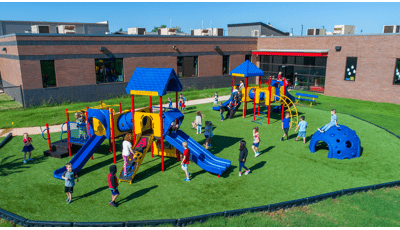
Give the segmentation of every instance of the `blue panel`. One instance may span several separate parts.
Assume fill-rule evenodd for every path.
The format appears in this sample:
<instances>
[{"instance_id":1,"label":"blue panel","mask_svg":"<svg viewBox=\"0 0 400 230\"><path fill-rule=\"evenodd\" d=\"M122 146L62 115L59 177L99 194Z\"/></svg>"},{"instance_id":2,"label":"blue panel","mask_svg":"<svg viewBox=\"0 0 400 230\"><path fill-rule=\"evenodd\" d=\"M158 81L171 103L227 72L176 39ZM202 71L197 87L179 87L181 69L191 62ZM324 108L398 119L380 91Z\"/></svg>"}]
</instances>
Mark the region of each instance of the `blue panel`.
<instances>
[{"instance_id":1,"label":"blue panel","mask_svg":"<svg viewBox=\"0 0 400 230\"><path fill-rule=\"evenodd\" d=\"M111 137L110 126L109 111L107 110L93 109L89 109L88 112L88 120L90 121L94 118L98 119L103 125L107 132L107 134L106 138L108 139ZM90 133L93 134L94 134L94 132L91 121L89 122L90 126Z\"/></svg>"},{"instance_id":2,"label":"blue panel","mask_svg":"<svg viewBox=\"0 0 400 230\"><path fill-rule=\"evenodd\" d=\"M223 107L225 107L229 105L229 103L233 100L231 98L229 99L222 104ZM220 105L216 106L214 106L213 109L215 111L220 111Z\"/></svg>"},{"instance_id":3,"label":"blue panel","mask_svg":"<svg viewBox=\"0 0 400 230\"><path fill-rule=\"evenodd\" d=\"M166 141L183 153L184 149L182 145L183 141L188 143L188 149L191 151L192 161L198 165L198 166L207 171L214 174L221 175L230 167L231 163L229 160L224 159L216 157L202 146L186 134L180 130L175 133L171 133L170 135L166 135L165 138Z\"/></svg>"},{"instance_id":4,"label":"blue panel","mask_svg":"<svg viewBox=\"0 0 400 230\"><path fill-rule=\"evenodd\" d=\"M144 91L153 91L158 92L158 96L163 96L169 91L182 91L183 87L173 68L143 68L137 67L135 70L126 88L127 95L128 93L129 95L131 90Z\"/></svg>"},{"instance_id":5,"label":"blue panel","mask_svg":"<svg viewBox=\"0 0 400 230\"><path fill-rule=\"evenodd\" d=\"M318 95L313 95L300 93L296 93L296 96L304 96L314 98L318 98Z\"/></svg>"},{"instance_id":6,"label":"blue panel","mask_svg":"<svg viewBox=\"0 0 400 230\"><path fill-rule=\"evenodd\" d=\"M91 137L81 149L75 155L69 163L73 164L72 165L72 168L75 173L78 173L83 167L87 162L89 159L98 148L101 144L106 138L105 136L100 136L92 135ZM66 170L66 166L54 171L54 177L62 180L62 175Z\"/></svg>"},{"instance_id":7,"label":"blue panel","mask_svg":"<svg viewBox=\"0 0 400 230\"><path fill-rule=\"evenodd\" d=\"M254 100L254 88L252 88L249 92L249 98ZM265 95L263 91L262 93L261 91L260 98L261 101L265 99Z\"/></svg>"},{"instance_id":8,"label":"blue panel","mask_svg":"<svg viewBox=\"0 0 400 230\"><path fill-rule=\"evenodd\" d=\"M132 112L128 112L128 113L121 115L118 119L117 123L117 127L120 132L124 132L132 130L133 125L132 124Z\"/></svg>"},{"instance_id":9,"label":"blue panel","mask_svg":"<svg viewBox=\"0 0 400 230\"><path fill-rule=\"evenodd\" d=\"M263 71L248 60L247 60L241 64L234 69L230 72L230 75L235 74L242 74L246 77L264 76L264 71Z\"/></svg>"},{"instance_id":10,"label":"blue panel","mask_svg":"<svg viewBox=\"0 0 400 230\"><path fill-rule=\"evenodd\" d=\"M165 135L169 128L172 122L176 119L178 119L178 125L180 126L184 118L184 115L178 110L180 109L173 109L168 111L164 113L163 114L163 118L164 124L163 122L164 135Z\"/></svg>"}]
</instances>

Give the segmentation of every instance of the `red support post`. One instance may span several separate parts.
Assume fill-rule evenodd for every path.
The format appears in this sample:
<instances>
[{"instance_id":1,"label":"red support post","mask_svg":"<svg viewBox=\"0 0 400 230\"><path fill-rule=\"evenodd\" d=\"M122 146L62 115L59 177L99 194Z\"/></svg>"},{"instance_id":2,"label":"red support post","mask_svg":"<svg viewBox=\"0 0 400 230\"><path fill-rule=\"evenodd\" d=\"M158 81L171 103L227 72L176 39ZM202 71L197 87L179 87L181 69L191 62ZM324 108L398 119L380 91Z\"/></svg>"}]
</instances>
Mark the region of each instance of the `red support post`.
<instances>
[{"instance_id":1,"label":"red support post","mask_svg":"<svg viewBox=\"0 0 400 230\"><path fill-rule=\"evenodd\" d=\"M134 95L131 95L131 105L132 111L131 109L132 115L132 128L133 142L132 144L133 146L136 140L135 131L134 111L135 113L134 102Z\"/></svg>"},{"instance_id":2,"label":"red support post","mask_svg":"<svg viewBox=\"0 0 400 230\"><path fill-rule=\"evenodd\" d=\"M154 150L154 142L152 142L151 145L151 158L153 158Z\"/></svg>"},{"instance_id":3,"label":"red support post","mask_svg":"<svg viewBox=\"0 0 400 230\"><path fill-rule=\"evenodd\" d=\"M160 142L161 140L161 150L160 148L161 154L160 152L161 156L161 168L164 173L164 150L163 139L164 141L163 136L163 119L162 114L163 116L162 101L162 96L160 96L160 126L161 138Z\"/></svg>"},{"instance_id":4,"label":"red support post","mask_svg":"<svg viewBox=\"0 0 400 230\"><path fill-rule=\"evenodd\" d=\"M90 126L88 118L88 111L89 107L86 108L86 114L85 112L86 116L87 130L89 138L91 137L90 128ZM93 160L93 154L91 157L91 160Z\"/></svg>"},{"instance_id":5,"label":"red support post","mask_svg":"<svg viewBox=\"0 0 400 230\"><path fill-rule=\"evenodd\" d=\"M69 118L68 109L66 109L67 123L67 128L68 142L68 146L69 156L70 158L72 154L71 153L71 148L70 137L70 133Z\"/></svg>"},{"instance_id":6,"label":"red support post","mask_svg":"<svg viewBox=\"0 0 400 230\"><path fill-rule=\"evenodd\" d=\"M113 113L113 109L110 109L110 118L111 134L112 146L113 152L113 156L114 164L116 164L116 160L115 145L115 137L114 126Z\"/></svg>"},{"instance_id":7,"label":"red support post","mask_svg":"<svg viewBox=\"0 0 400 230\"><path fill-rule=\"evenodd\" d=\"M246 76L245 81L245 101L243 114L243 118L247 117L246 116L247 108L247 91L248 83L248 79Z\"/></svg>"},{"instance_id":8,"label":"red support post","mask_svg":"<svg viewBox=\"0 0 400 230\"><path fill-rule=\"evenodd\" d=\"M270 124L270 118L271 102L271 98L272 94L271 93L271 76L269 76L269 81L268 85L269 84L268 88L269 94L269 99L268 97L269 102L268 107L268 124Z\"/></svg>"},{"instance_id":9,"label":"red support post","mask_svg":"<svg viewBox=\"0 0 400 230\"><path fill-rule=\"evenodd\" d=\"M178 110L178 91L176 91L176 107Z\"/></svg>"},{"instance_id":10,"label":"red support post","mask_svg":"<svg viewBox=\"0 0 400 230\"><path fill-rule=\"evenodd\" d=\"M285 94L285 84L283 84L283 96L281 96L282 100L282 107L281 122L283 120L284 116L284 108Z\"/></svg>"},{"instance_id":11,"label":"red support post","mask_svg":"<svg viewBox=\"0 0 400 230\"><path fill-rule=\"evenodd\" d=\"M51 153L51 144L50 135L49 126L47 122L46 124L47 134L49 149L49 153Z\"/></svg>"},{"instance_id":12,"label":"red support post","mask_svg":"<svg viewBox=\"0 0 400 230\"><path fill-rule=\"evenodd\" d=\"M122 113L122 109L121 102L119 102L119 113L121 114Z\"/></svg>"},{"instance_id":13,"label":"red support post","mask_svg":"<svg viewBox=\"0 0 400 230\"><path fill-rule=\"evenodd\" d=\"M253 111L254 109L253 114L253 121L255 121L256 107L257 107L255 102L256 98L256 88L254 88L254 94L253 107Z\"/></svg>"},{"instance_id":14,"label":"red support post","mask_svg":"<svg viewBox=\"0 0 400 230\"><path fill-rule=\"evenodd\" d=\"M259 76L259 88L261 88L262 78L263 77ZM260 108L260 104L258 104L258 115L259 117Z\"/></svg>"},{"instance_id":15,"label":"red support post","mask_svg":"<svg viewBox=\"0 0 400 230\"><path fill-rule=\"evenodd\" d=\"M100 105L101 103L101 109L103 109L103 102L101 100Z\"/></svg>"},{"instance_id":16,"label":"red support post","mask_svg":"<svg viewBox=\"0 0 400 230\"><path fill-rule=\"evenodd\" d=\"M235 82L235 78L236 77L232 76L232 92L234 90Z\"/></svg>"},{"instance_id":17,"label":"red support post","mask_svg":"<svg viewBox=\"0 0 400 230\"><path fill-rule=\"evenodd\" d=\"M152 98L153 97L149 96L149 107L151 113L152 111Z\"/></svg>"}]
</instances>

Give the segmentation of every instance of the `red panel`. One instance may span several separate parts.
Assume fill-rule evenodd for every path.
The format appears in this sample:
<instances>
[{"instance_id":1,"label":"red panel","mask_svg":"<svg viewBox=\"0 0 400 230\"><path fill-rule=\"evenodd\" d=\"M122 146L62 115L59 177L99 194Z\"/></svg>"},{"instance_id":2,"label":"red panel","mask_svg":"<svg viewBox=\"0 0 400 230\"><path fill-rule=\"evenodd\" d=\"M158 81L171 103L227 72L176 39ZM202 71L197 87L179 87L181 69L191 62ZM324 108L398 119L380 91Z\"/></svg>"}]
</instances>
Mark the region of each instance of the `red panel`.
<instances>
[{"instance_id":1,"label":"red panel","mask_svg":"<svg viewBox=\"0 0 400 230\"><path fill-rule=\"evenodd\" d=\"M253 55L265 55L282 56L302 56L319 57L325 57L329 54L327 53L312 53L294 52L259 52L255 51L257 52L252 52Z\"/></svg>"},{"instance_id":2,"label":"red panel","mask_svg":"<svg viewBox=\"0 0 400 230\"><path fill-rule=\"evenodd\" d=\"M316 91L323 92L324 91L324 87L322 87L310 86L310 90L312 91Z\"/></svg>"}]
</instances>

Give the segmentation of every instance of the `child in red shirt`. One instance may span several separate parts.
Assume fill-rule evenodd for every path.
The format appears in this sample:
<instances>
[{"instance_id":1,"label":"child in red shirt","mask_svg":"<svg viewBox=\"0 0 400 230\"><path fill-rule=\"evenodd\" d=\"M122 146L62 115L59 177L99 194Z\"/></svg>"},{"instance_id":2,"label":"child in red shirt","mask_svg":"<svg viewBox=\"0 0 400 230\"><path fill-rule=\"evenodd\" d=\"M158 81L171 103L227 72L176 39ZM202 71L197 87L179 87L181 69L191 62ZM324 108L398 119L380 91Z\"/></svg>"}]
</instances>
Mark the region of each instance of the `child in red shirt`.
<instances>
[{"instance_id":1,"label":"child in red shirt","mask_svg":"<svg viewBox=\"0 0 400 230\"><path fill-rule=\"evenodd\" d=\"M109 187L111 191L112 195L112 200L108 203L111 205L115 207L119 206L115 203L116 198L120 195L118 194L120 194L118 190L118 180L116 176L117 169L116 165L111 165L110 168L110 172L108 175L108 181Z\"/></svg>"},{"instance_id":2,"label":"child in red shirt","mask_svg":"<svg viewBox=\"0 0 400 230\"><path fill-rule=\"evenodd\" d=\"M32 138L29 137L28 133L24 133L23 136L24 139L23 140L24 146L22 150L23 153L24 151L24 161L22 161L26 164L27 163L26 158L26 153L29 152L29 156L28 160L31 161L33 161L33 159L31 159L31 151L34 150L34 149L31 143L32 142Z\"/></svg>"},{"instance_id":3,"label":"child in red shirt","mask_svg":"<svg viewBox=\"0 0 400 230\"><path fill-rule=\"evenodd\" d=\"M183 142L182 145L184 148L185 149L183 153L182 161L181 163L182 167L181 167L183 171L184 171L186 175L186 179L184 181L190 182L189 175L190 177L190 173L188 171L188 167L190 156L190 150L186 147L188 146L187 142Z\"/></svg>"}]
</instances>

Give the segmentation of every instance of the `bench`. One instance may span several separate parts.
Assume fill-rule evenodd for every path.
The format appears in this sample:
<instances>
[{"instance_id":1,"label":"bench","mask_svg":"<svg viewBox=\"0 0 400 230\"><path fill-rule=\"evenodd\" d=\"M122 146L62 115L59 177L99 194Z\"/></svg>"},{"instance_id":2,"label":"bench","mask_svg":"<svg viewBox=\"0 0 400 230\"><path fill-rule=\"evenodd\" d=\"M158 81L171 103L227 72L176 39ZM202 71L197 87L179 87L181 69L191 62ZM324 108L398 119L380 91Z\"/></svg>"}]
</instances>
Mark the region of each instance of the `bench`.
<instances>
[{"instance_id":1,"label":"bench","mask_svg":"<svg viewBox=\"0 0 400 230\"><path fill-rule=\"evenodd\" d=\"M297 104L299 100L306 101L310 101L310 103L311 101L310 106L312 106L312 103L315 102L315 99L318 98L318 95L312 95L300 93L296 93L296 102ZM304 97L308 97L309 98L304 98ZM311 98L313 99L308 99Z\"/></svg>"}]
</instances>

